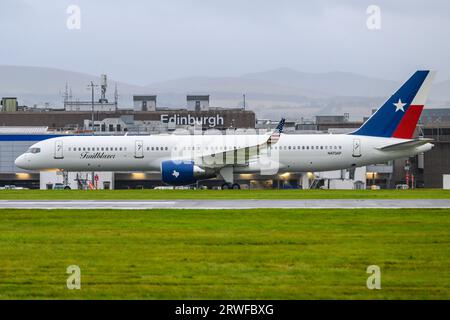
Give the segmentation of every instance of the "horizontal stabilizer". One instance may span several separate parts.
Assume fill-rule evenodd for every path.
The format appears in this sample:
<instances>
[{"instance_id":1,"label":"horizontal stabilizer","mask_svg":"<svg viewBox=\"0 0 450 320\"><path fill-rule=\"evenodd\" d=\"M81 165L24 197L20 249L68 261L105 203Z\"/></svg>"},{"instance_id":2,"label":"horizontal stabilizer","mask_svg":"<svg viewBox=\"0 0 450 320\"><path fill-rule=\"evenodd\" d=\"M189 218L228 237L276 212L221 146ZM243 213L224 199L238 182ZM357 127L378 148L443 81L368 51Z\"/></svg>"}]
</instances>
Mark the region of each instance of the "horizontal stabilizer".
<instances>
[{"instance_id":1,"label":"horizontal stabilizer","mask_svg":"<svg viewBox=\"0 0 450 320\"><path fill-rule=\"evenodd\" d=\"M429 143L433 141L433 139L414 139L416 140L412 140L404 141L399 143L391 144L379 147L375 148L383 151L394 151L407 149L420 146Z\"/></svg>"}]
</instances>

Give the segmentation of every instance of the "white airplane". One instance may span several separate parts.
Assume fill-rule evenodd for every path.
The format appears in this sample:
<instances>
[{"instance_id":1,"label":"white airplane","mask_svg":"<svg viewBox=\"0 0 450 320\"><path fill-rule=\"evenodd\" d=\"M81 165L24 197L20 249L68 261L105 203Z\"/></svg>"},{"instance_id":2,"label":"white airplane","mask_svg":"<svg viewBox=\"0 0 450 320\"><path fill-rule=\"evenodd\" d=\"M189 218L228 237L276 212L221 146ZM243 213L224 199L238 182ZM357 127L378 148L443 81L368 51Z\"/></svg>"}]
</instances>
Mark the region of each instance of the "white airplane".
<instances>
[{"instance_id":1,"label":"white airplane","mask_svg":"<svg viewBox=\"0 0 450 320\"><path fill-rule=\"evenodd\" d=\"M420 154L432 149L431 139L414 139L413 135L436 72L427 70L416 72L358 129L348 134L313 134L309 135L283 134L284 118L274 132L262 134L215 134L185 135L113 136L64 136L41 141L31 146L27 152L19 156L15 161L16 166L28 170L97 171L136 171L161 172L163 183L171 185L188 185L200 180L209 179L220 175L227 182L221 187L239 189L240 185L234 182L233 173L281 174L287 172L315 172L353 168Z\"/></svg>"}]
</instances>

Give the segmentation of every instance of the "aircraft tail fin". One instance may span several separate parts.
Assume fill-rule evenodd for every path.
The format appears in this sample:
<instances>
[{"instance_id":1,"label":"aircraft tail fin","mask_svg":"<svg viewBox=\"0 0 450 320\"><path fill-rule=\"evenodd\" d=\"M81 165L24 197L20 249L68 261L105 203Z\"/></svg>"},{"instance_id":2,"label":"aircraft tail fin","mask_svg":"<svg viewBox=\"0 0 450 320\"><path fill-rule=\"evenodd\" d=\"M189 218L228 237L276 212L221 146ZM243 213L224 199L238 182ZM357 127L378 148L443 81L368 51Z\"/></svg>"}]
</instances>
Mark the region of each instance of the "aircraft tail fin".
<instances>
[{"instance_id":1,"label":"aircraft tail fin","mask_svg":"<svg viewBox=\"0 0 450 320\"><path fill-rule=\"evenodd\" d=\"M357 135L384 137L389 137L405 139L411 139L414 133L417 124L428 96L431 85L435 75L435 71L425 70L419 70L414 73L368 120L358 129L350 134Z\"/></svg>"}]
</instances>

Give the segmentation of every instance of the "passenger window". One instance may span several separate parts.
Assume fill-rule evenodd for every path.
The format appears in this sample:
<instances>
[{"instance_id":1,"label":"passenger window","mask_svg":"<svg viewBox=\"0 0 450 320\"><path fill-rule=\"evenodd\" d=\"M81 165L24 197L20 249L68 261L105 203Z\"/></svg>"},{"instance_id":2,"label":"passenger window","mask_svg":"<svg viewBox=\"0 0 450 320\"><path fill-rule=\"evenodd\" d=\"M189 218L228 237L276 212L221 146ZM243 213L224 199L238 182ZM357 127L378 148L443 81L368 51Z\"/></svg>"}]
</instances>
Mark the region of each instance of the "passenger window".
<instances>
[{"instance_id":1,"label":"passenger window","mask_svg":"<svg viewBox=\"0 0 450 320\"><path fill-rule=\"evenodd\" d=\"M159 147L156 147L156 151L159 151Z\"/></svg>"},{"instance_id":2,"label":"passenger window","mask_svg":"<svg viewBox=\"0 0 450 320\"><path fill-rule=\"evenodd\" d=\"M122 147L119 147L119 151L122 151Z\"/></svg>"},{"instance_id":3,"label":"passenger window","mask_svg":"<svg viewBox=\"0 0 450 320\"><path fill-rule=\"evenodd\" d=\"M168 149L168 147L165 147L166 152Z\"/></svg>"}]
</instances>

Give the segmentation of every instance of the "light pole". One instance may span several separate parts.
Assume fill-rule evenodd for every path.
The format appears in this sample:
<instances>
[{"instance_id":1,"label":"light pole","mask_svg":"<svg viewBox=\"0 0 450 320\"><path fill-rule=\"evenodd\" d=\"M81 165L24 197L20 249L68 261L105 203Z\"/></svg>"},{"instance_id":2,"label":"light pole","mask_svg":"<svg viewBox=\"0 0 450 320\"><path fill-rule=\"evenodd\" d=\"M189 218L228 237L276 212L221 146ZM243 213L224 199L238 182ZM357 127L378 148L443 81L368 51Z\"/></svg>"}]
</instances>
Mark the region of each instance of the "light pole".
<instances>
[{"instance_id":1,"label":"light pole","mask_svg":"<svg viewBox=\"0 0 450 320\"><path fill-rule=\"evenodd\" d=\"M88 86L91 90L91 129L94 134L94 87L96 87L99 85L95 85L92 80Z\"/></svg>"},{"instance_id":2,"label":"light pole","mask_svg":"<svg viewBox=\"0 0 450 320\"><path fill-rule=\"evenodd\" d=\"M92 80L89 85L87 86L91 88L91 128L92 134L95 134L94 127L94 87L96 87L99 85L95 85ZM93 187L95 183L95 173L93 170L91 173L91 181Z\"/></svg>"}]
</instances>

